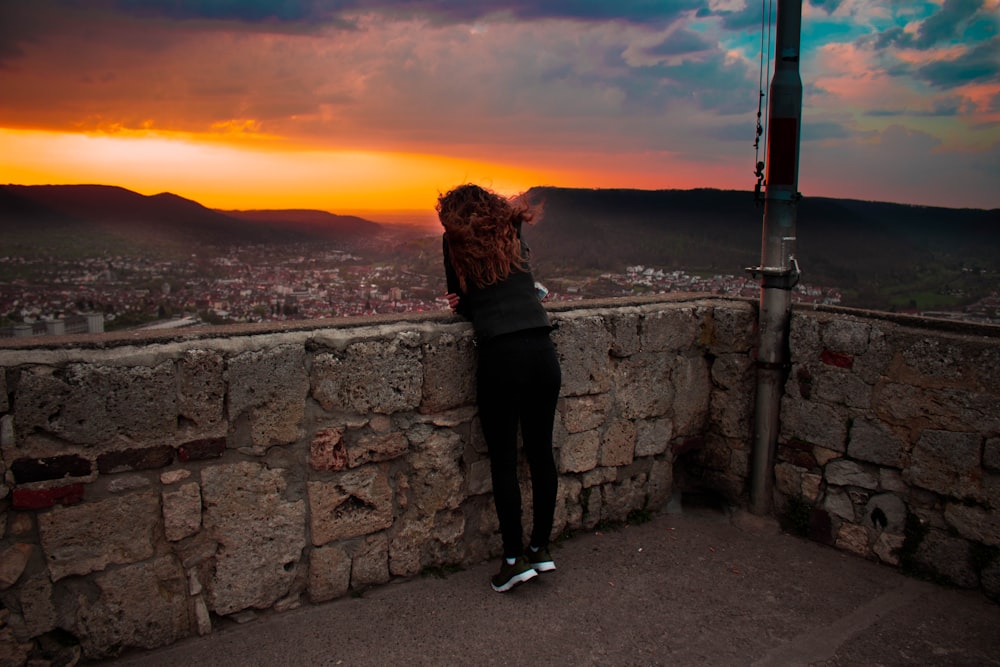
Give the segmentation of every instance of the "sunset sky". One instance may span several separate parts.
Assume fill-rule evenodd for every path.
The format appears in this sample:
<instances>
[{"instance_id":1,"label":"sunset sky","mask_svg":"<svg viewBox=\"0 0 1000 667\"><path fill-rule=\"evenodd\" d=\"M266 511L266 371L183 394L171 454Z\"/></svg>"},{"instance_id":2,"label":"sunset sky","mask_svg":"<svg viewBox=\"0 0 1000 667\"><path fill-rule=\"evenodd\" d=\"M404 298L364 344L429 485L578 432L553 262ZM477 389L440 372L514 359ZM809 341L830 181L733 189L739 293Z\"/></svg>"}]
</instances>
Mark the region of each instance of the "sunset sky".
<instances>
[{"instance_id":1,"label":"sunset sky","mask_svg":"<svg viewBox=\"0 0 1000 667\"><path fill-rule=\"evenodd\" d=\"M754 139L760 75L761 20L768 3L757 0L489 0L245 0L1 0L0 5L0 183L39 184L95 183L119 185L146 194L170 191L214 208L315 208L340 213L368 209L431 209L438 193L470 180L511 195L535 185L599 188L754 188ZM804 0L801 73L805 89L799 187L803 194L961 207L1000 208L1000 0Z\"/></svg>"}]
</instances>

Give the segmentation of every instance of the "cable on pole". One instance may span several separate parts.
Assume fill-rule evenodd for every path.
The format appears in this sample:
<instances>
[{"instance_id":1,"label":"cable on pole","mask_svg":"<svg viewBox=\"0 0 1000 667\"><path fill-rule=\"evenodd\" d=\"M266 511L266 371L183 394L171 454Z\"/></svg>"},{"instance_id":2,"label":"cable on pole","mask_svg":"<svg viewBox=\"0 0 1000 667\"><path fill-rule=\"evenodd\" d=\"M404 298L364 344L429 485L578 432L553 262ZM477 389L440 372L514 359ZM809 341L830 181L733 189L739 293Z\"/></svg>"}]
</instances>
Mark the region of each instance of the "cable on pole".
<instances>
[{"instance_id":1,"label":"cable on pole","mask_svg":"<svg viewBox=\"0 0 1000 667\"><path fill-rule=\"evenodd\" d=\"M770 79L771 49L771 33L773 0L762 0L761 5L759 87L758 106L756 120L756 134L754 143L755 153L755 169L754 173L757 178L754 190L754 202L759 205L762 201L762 189L765 185L765 163L760 158L760 143L763 135L765 148L767 144L767 122L762 113L767 104L767 90L766 86ZM765 51L766 53L766 77L765 74ZM766 34L766 50L765 47L765 32Z\"/></svg>"}]
</instances>

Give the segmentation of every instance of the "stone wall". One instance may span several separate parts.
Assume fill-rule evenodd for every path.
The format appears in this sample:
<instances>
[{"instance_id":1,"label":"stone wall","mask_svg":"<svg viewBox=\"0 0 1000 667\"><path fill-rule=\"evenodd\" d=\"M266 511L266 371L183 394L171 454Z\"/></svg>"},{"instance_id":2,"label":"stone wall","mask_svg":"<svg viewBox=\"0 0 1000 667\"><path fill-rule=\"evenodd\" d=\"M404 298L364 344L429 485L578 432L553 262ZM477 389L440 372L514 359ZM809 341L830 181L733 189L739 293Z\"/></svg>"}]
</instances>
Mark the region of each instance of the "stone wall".
<instances>
[{"instance_id":1,"label":"stone wall","mask_svg":"<svg viewBox=\"0 0 1000 667\"><path fill-rule=\"evenodd\" d=\"M279 330L250 327L0 343L0 660L16 664L62 646L96 659L128 649L164 646L186 636L210 633L218 624L328 600L431 568L474 563L500 554L487 459L474 409L474 346L469 325L445 313L406 318L301 323ZM755 307L744 301L680 298L582 303L553 307L554 336L564 375L555 437L560 480L555 535L628 519L629 514L664 508L672 493L676 457L689 458L691 484L709 485L736 501L743 495L751 436Z\"/></svg>"},{"instance_id":2,"label":"stone wall","mask_svg":"<svg viewBox=\"0 0 1000 667\"><path fill-rule=\"evenodd\" d=\"M846 551L896 566L918 575L967 588L982 587L991 597L1000 597L1000 328L963 326L912 318L897 319L835 312L794 314L790 339L792 365L781 407L781 431L775 472L777 507L790 528Z\"/></svg>"}]
</instances>

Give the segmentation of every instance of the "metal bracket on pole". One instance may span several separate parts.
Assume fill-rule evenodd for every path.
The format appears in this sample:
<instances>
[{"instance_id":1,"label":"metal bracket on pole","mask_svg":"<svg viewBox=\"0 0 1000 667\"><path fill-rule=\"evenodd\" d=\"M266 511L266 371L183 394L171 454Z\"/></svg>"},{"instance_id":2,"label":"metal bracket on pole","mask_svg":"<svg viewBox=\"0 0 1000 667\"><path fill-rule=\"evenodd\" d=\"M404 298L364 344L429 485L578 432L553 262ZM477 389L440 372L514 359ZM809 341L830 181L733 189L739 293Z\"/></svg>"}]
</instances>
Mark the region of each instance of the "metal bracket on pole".
<instances>
[{"instance_id":1,"label":"metal bracket on pole","mask_svg":"<svg viewBox=\"0 0 1000 667\"><path fill-rule=\"evenodd\" d=\"M797 259L790 258L791 268L763 267L748 267L744 270L749 273L754 280L762 277L762 288L767 289L774 289L791 290L798 284L801 276Z\"/></svg>"}]
</instances>

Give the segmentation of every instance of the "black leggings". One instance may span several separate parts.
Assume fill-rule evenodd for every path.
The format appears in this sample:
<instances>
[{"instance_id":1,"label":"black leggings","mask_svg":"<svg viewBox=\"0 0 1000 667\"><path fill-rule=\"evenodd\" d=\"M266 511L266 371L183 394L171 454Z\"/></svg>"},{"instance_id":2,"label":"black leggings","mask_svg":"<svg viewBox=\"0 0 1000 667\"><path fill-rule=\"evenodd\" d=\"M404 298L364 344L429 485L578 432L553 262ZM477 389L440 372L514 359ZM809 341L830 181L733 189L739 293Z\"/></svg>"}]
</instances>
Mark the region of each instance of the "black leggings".
<instances>
[{"instance_id":1,"label":"black leggings","mask_svg":"<svg viewBox=\"0 0 1000 667\"><path fill-rule=\"evenodd\" d=\"M557 475L552 446L554 418L561 381L561 371L554 347L546 329L511 333L485 342L479 346L477 386L477 400L481 425L490 456L493 491L505 557L516 557L523 553L523 538L521 496L517 473L517 432L520 424L523 447L531 475L533 517L531 545L537 547L547 546L552 531L557 489Z\"/></svg>"}]
</instances>

